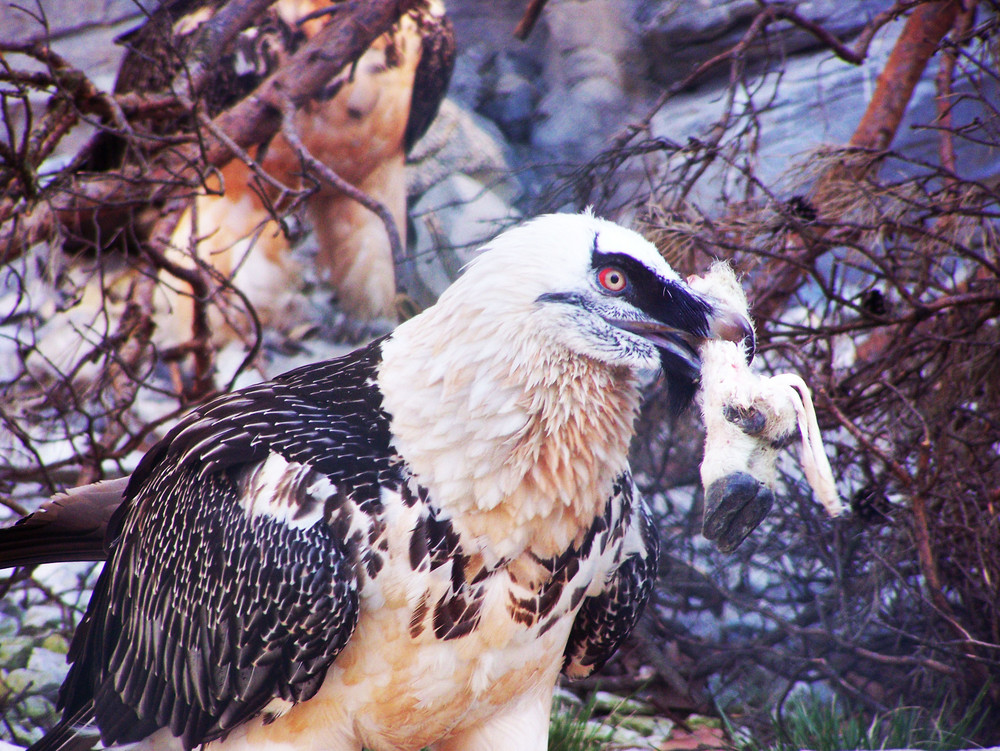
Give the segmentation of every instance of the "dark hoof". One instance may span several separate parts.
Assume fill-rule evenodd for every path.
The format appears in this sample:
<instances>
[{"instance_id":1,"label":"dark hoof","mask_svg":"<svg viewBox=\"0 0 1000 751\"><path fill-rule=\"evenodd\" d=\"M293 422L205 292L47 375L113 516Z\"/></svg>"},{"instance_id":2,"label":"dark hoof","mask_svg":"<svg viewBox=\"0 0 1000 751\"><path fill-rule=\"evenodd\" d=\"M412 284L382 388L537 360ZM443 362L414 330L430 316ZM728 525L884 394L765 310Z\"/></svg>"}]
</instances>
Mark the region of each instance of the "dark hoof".
<instances>
[{"instance_id":1,"label":"dark hoof","mask_svg":"<svg viewBox=\"0 0 1000 751\"><path fill-rule=\"evenodd\" d=\"M770 489L751 475L743 472L737 472L714 481L706 491L703 535L708 539L714 541L719 550L725 553L734 551L764 519L773 505L774 497Z\"/></svg>"}]
</instances>

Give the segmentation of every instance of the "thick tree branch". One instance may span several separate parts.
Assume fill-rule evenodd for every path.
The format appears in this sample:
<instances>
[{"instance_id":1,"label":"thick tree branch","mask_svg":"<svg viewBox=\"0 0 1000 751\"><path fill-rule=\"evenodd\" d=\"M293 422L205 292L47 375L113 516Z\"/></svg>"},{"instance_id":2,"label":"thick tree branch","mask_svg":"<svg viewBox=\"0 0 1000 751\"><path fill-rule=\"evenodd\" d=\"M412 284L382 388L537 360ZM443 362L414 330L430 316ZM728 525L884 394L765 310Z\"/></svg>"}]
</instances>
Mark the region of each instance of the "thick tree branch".
<instances>
[{"instance_id":1,"label":"thick tree branch","mask_svg":"<svg viewBox=\"0 0 1000 751\"><path fill-rule=\"evenodd\" d=\"M215 118L215 124L243 149L270 139L281 126L284 101L289 99L297 108L316 97L337 73L361 55L377 37L389 30L400 16L416 4L416 0L368 0L347 6L339 13L284 66L271 76L252 94ZM208 164L215 167L222 167L233 156L228 146L213 140L204 156Z\"/></svg>"},{"instance_id":2,"label":"thick tree branch","mask_svg":"<svg viewBox=\"0 0 1000 751\"><path fill-rule=\"evenodd\" d=\"M918 6L908 19L876 83L876 89L859 125L851 139L850 146L862 149L884 150L889 147L898 129L914 90L931 58L939 48L941 41L953 26L962 8L962 0L946 0L942 2L933 2Z\"/></svg>"},{"instance_id":3,"label":"thick tree branch","mask_svg":"<svg viewBox=\"0 0 1000 751\"><path fill-rule=\"evenodd\" d=\"M253 23L253 22L277 0L231 0L198 29L198 38L194 45L194 54L188 68L188 78L191 91L199 92L210 82L213 70L236 36Z\"/></svg>"}]
</instances>

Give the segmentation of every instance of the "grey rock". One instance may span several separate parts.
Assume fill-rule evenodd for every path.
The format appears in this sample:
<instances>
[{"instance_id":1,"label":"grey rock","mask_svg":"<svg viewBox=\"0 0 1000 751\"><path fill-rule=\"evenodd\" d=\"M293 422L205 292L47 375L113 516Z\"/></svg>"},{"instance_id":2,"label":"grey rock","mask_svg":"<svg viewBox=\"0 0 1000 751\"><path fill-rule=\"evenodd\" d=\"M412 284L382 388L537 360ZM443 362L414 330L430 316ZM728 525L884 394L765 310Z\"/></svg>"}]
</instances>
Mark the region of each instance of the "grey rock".
<instances>
[{"instance_id":1,"label":"grey rock","mask_svg":"<svg viewBox=\"0 0 1000 751\"><path fill-rule=\"evenodd\" d=\"M518 214L500 192L484 182L466 174L456 174L430 188L411 208L411 217L414 230L413 254L416 261L416 279L408 286L408 292L422 307L430 304L458 275L463 265L469 261L478 247L502 229L518 219Z\"/></svg>"},{"instance_id":2,"label":"grey rock","mask_svg":"<svg viewBox=\"0 0 1000 751\"><path fill-rule=\"evenodd\" d=\"M8 643L8 639L18 633L20 629L20 613L14 613L10 611L14 608L0 608L0 664L3 664L2 656L3 652L3 646ZM4 519L4 524L8 521Z\"/></svg>"},{"instance_id":3,"label":"grey rock","mask_svg":"<svg viewBox=\"0 0 1000 751\"><path fill-rule=\"evenodd\" d=\"M4 638L0 645L0 666L9 670L27 667L36 639L26 636L10 636Z\"/></svg>"},{"instance_id":4,"label":"grey rock","mask_svg":"<svg viewBox=\"0 0 1000 751\"><path fill-rule=\"evenodd\" d=\"M637 78L633 55L635 31L628 22L629 4L624 0L559 0L547 4L543 19L549 34L543 71L547 92L539 104L537 114L538 121L532 133L532 146L575 159L593 153L623 122L632 105L627 95Z\"/></svg>"},{"instance_id":5,"label":"grey rock","mask_svg":"<svg viewBox=\"0 0 1000 751\"><path fill-rule=\"evenodd\" d=\"M10 692L16 695L31 692L33 695L46 690L58 688L62 679L56 679L50 674L26 668L19 668L9 671L3 680L4 687Z\"/></svg>"},{"instance_id":6,"label":"grey rock","mask_svg":"<svg viewBox=\"0 0 1000 751\"><path fill-rule=\"evenodd\" d=\"M20 707L21 714L27 719L32 721L40 725L51 726L54 722L56 711L54 702L47 698L39 695L34 695L27 698Z\"/></svg>"},{"instance_id":7,"label":"grey rock","mask_svg":"<svg viewBox=\"0 0 1000 751\"><path fill-rule=\"evenodd\" d=\"M152 9L159 5L158 0L73 0L66 3L43 0L39 6L50 36L56 39L78 39L94 29L109 29L124 22L134 24L141 16L141 6ZM16 0L0 0L0 43L25 43L45 39L45 27L38 18L39 8L33 3L23 3Z\"/></svg>"},{"instance_id":8,"label":"grey rock","mask_svg":"<svg viewBox=\"0 0 1000 751\"><path fill-rule=\"evenodd\" d=\"M41 647L36 647L32 651L25 669L47 677L45 685L60 685L68 669L66 654Z\"/></svg>"},{"instance_id":9,"label":"grey rock","mask_svg":"<svg viewBox=\"0 0 1000 751\"><path fill-rule=\"evenodd\" d=\"M37 604L30 608L26 611L22 623L23 628L43 630L48 630L55 627L59 627L64 622L64 611L61 607L51 604Z\"/></svg>"},{"instance_id":10,"label":"grey rock","mask_svg":"<svg viewBox=\"0 0 1000 751\"><path fill-rule=\"evenodd\" d=\"M634 19L639 29L640 43L648 65L647 72L655 82L668 85L687 76L696 66L736 44L748 30L761 8L757 0L661 0L657 2L637 2ZM801 16L821 25L843 41L848 42L856 36L871 16L885 9L886 3L879 0L857 0L848 4L837 0L815 0L798 3L796 9ZM748 48L745 60L750 64L768 56L795 53L817 48L820 44L816 36L785 21L773 24L768 30L767 36ZM720 66L713 74L722 77L728 74L727 66Z\"/></svg>"},{"instance_id":11,"label":"grey rock","mask_svg":"<svg viewBox=\"0 0 1000 751\"><path fill-rule=\"evenodd\" d=\"M808 170L811 153L824 146L847 144L856 128L902 24L898 22L885 30L870 50L870 57L859 67L831 57L828 51L797 55L786 60L781 77L769 75L755 94L755 101L768 104L757 113L760 136L754 152L744 149L740 156L750 161L759 179L791 195L816 176ZM651 134L682 145L691 137L705 139L724 115L726 100L720 89L709 88L673 97L651 120ZM917 122L929 123L933 118L935 89L931 73L918 85L892 147L932 163L937 160L937 138L934 131L914 127ZM994 149L958 140L959 160L969 177L978 179L998 171L1000 156ZM713 165L690 198L706 209L719 210L727 173L724 164ZM968 123L979 114L961 101L953 113L957 124ZM1000 101L1000 92L995 84L986 83L987 93ZM792 170L796 163L805 167Z\"/></svg>"},{"instance_id":12,"label":"grey rock","mask_svg":"<svg viewBox=\"0 0 1000 751\"><path fill-rule=\"evenodd\" d=\"M507 139L514 143L525 143L529 140L537 104L541 94L536 84L540 71L532 68L523 60L502 53L496 60L492 68L494 75L490 89L490 95L476 110L497 124Z\"/></svg>"},{"instance_id":13,"label":"grey rock","mask_svg":"<svg viewBox=\"0 0 1000 751\"><path fill-rule=\"evenodd\" d=\"M497 52L494 46L483 40L468 39L456 59L454 68L448 89L448 97L470 110L476 110L482 102L490 99L493 95L491 86L496 77L495 66Z\"/></svg>"},{"instance_id":14,"label":"grey rock","mask_svg":"<svg viewBox=\"0 0 1000 751\"><path fill-rule=\"evenodd\" d=\"M422 139L416 143L407 160L407 181L409 198L413 202L435 185L455 173L462 173L492 185L505 185L503 189L514 192L518 191L517 182L511 179L510 150L501 132L495 124L469 110L449 97L442 103L438 116Z\"/></svg>"}]
</instances>

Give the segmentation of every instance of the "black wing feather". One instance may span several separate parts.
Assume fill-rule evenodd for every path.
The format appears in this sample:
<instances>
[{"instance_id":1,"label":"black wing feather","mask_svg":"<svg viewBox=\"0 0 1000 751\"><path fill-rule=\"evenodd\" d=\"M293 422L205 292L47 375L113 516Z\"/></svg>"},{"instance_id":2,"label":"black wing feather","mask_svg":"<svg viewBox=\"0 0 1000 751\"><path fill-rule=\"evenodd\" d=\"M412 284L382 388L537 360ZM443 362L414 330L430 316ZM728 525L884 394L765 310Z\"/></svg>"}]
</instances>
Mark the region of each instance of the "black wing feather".
<instances>
[{"instance_id":1,"label":"black wing feather","mask_svg":"<svg viewBox=\"0 0 1000 751\"><path fill-rule=\"evenodd\" d=\"M455 63L456 47L454 32L450 19L443 15L437 16L427 11L417 18L421 28L421 51L415 74L409 112L404 134L404 149L408 154L415 144L426 132L438 112L441 103L445 98Z\"/></svg>"},{"instance_id":2,"label":"black wing feather","mask_svg":"<svg viewBox=\"0 0 1000 751\"><path fill-rule=\"evenodd\" d=\"M108 526L114 547L71 648L72 666L59 696L67 718L92 708L105 745L135 742L166 726L189 748L221 737L278 698L296 702L311 698L356 625L358 607L353 555L325 522L299 528L267 515L248 516L240 502L239 475L274 452L321 473L358 506L379 503L380 486L400 484L400 471L393 459L386 416L373 381L380 355L380 341L345 357L295 370L271 381L214 400L181 422L143 458L126 487L125 499Z\"/></svg>"},{"instance_id":3,"label":"black wing feather","mask_svg":"<svg viewBox=\"0 0 1000 751\"><path fill-rule=\"evenodd\" d=\"M39 510L20 519L15 525L0 530L0 568L20 566L32 566L43 563L74 561L98 561L106 558L105 541L108 521L121 501L126 482L125 478L86 485L58 494L41 506Z\"/></svg>"},{"instance_id":4,"label":"black wing feather","mask_svg":"<svg viewBox=\"0 0 1000 751\"><path fill-rule=\"evenodd\" d=\"M625 494L622 534L627 536L629 524L637 528L639 544L634 549L624 548L623 560L600 594L585 598L574 622L564 653L563 671L574 678L581 678L601 668L630 634L638 621L649 598L656 579L659 542L654 523L641 497L631 501L633 490L630 476L619 482L620 492Z\"/></svg>"}]
</instances>

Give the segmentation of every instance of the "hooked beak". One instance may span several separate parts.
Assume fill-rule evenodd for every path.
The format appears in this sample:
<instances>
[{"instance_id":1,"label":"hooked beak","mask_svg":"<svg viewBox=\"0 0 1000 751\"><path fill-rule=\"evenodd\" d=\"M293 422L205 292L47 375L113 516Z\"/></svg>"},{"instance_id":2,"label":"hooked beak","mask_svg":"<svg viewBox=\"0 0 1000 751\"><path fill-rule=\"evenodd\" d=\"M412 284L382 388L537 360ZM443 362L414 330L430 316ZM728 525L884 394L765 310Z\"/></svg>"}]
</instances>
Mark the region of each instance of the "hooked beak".
<instances>
[{"instance_id":1,"label":"hooked beak","mask_svg":"<svg viewBox=\"0 0 1000 751\"><path fill-rule=\"evenodd\" d=\"M705 338L689 331L656 321L647 320L608 319L609 323L621 329L641 336L654 344L661 353L661 359L666 357L676 364L683 365L689 372L689 377L696 378L701 366L698 346Z\"/></svg>"},{"instance_id":2,"label":"hooked beak","mask_svg":"<svg viewBox=\"0 0 1000 751\"><path fill-rule=\"evenodd\" d=\"M700 373L701 363L699 348L707 340L721 340L744 344L747 362L752 362L756 346L755 334L752 324L743 313L714 300L707 303L712 311L708 316L708 330L700 333L652 320L607 319L609 323L619 328L639 335L650 341L676 364L681 364L690 370L691 377L696 378Z\"/></svg>"}]
</instances>

